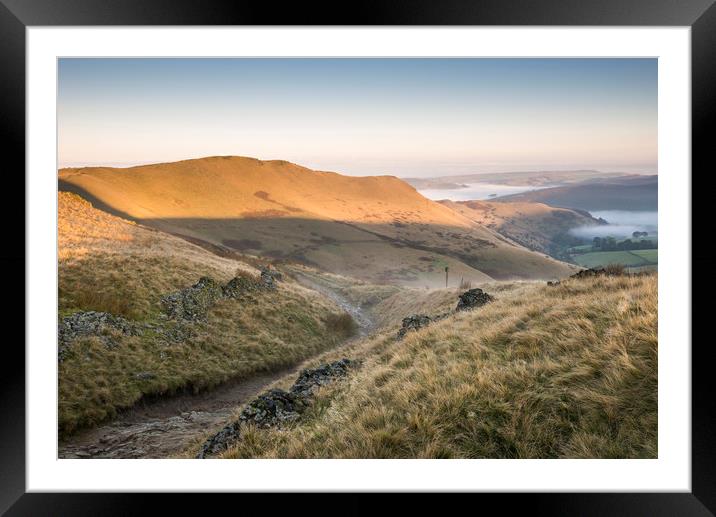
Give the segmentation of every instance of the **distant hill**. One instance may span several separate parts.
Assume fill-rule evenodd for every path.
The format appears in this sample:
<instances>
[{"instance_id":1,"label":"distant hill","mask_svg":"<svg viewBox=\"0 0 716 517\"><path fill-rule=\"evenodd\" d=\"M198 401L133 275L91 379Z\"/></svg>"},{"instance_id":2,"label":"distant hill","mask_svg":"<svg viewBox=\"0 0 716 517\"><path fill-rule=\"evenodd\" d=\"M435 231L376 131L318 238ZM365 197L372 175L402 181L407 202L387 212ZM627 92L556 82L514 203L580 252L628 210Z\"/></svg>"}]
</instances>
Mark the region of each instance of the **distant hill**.
<instances>
[{"instance_id":1,"label":"distant hill","mask_svg":"<svg viewBox=\"0 0 716 517\"><path fill-rule=\"evenodd\" d=\"M591 217L588 213L569 209L551 207L541 203L520 202L502 203L491 201L468 201L458 202L445 200L440 202L477 223L493 229L502 235L530 249L554 256L560 256L567 246L575 244L575 237L568 233L570 229L584 226L600 224L599 220Z\"/></svg>"},{"instance_id":2,"label":"distant hill","mask_svg":"<svg viewBox=\"0 0 716 517\"><path fill-rule=\"evenodd\" d=\"M571 208L591 211L604 210L644 210L652 211L657 210L658 202L658 175L644 176L634 175L625 177L596 179L567 186L549 188L495 198L491 201L507 203L522 202L532 202L543 203L556 207Z\"/></svg>"},{"instance_id":3,"label":"distant hill","mask_svg":"<svg viewBox=\"0 0 716 517\"><path fill-rule=\"evenodd\" d=\"M180 236L251 254L313 265L327 271L381 283L421 286L438 286L444 282L444 267L449 266L453 280L463 277L474 282L513 278L556 278L569 273L572 267L526 249L447 207L424 198L411 186L395 177L350 177L331 172L316 171L284 161L262 161L251 158L225 156L125 168L70 168L59 171L59 188L80 194L101 209Z\"/></svg>"},{"instance_id":4,"label":"distant hill","mask_svg":"<svg viewBox=\"0 0 716 517\"><path fill-rule=\"evenodd\" d=\"M575 170L571 171L538 171L491 173L482 173L466 175L444 176L432 178L405 178L404 180L418 189L459 189L468 184L485 183L512 186L531 186L536 187L566 185L596 179L615 178L627 175L629 173L615 172L604 172L593 170Z\"/></svg>"}]
</instances>

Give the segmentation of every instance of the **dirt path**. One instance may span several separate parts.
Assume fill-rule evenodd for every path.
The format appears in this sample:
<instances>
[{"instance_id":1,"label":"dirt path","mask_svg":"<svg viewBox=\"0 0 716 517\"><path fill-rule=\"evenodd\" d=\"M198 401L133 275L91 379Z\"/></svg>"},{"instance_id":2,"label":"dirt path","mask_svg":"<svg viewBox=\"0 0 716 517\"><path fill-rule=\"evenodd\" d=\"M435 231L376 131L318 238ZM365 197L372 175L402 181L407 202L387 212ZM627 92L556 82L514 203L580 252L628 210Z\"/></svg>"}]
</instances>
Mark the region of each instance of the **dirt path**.
<instances>
[{"instance_id":1,"label":"dirt path","mask_svg":"<svg viewBox=\"0 0 716 517\"><path fill-rule=\"evenodd\" d=\"M306 275L297 271L292 271L292 274L298 282L308 288L319 292L328 298L332 300L345 311L352 316L358 326L358 332L360 336L365 336L371 333L375 328L375 324L365 311L360 307L353 304L346 298L337 292L318 282Z\"/></svg>"},{"instance_id":2,"label":"dirt path","mask_svg":"<svg viewBox=\"0 0 716 517\"><path fill-rule=\"evenodd\" d=\"M58 458L166 458L182 451L206 431L224 425L237 408L258 394L271 383L298 370L297 366L271 373L256 375L250 378L226 383L213 390L197 394L183 394L144 402L119 414L114 420L98 427L79 432L59 444ZM355 318L360 330L360 337L368 334L374 326L370 318L358 307L352 305L337 293L306 278L301 278L301 283L329 297ZM347 340L342 346L353 340Z\"/></svg>"}]
</instances>

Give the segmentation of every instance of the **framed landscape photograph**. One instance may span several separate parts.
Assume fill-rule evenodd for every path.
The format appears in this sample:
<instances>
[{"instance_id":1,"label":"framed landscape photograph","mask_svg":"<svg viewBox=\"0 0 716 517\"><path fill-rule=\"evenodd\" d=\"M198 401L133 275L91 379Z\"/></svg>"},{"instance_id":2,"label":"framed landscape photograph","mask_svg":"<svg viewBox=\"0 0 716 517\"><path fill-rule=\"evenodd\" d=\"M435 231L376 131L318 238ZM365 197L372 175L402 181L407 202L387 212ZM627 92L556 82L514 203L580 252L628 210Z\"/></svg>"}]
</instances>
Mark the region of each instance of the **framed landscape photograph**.
<instances>
[{"instance_id":1,"label":"framed landscape photograph","mask_svg":"<svg viewBox=\"0 0 716 517\"><path fill-rule=\"evenodd\" d=\"M532 492L507 504L541 513L707 515L714 510L713 403L706 395L713 386L699 343L692 336L692 171L706 164L706 127L714 122L713 68L716 10L709 2L603 3L539 2L515 9L466 2L359 10L352 21L324 12L328 20L221 6L199 12L192 2L136 4L3 2L4 111L14 170L24 170L26 229L26 257L8 254L6 262L26 269L25 350L7 381L8 414L2 476L4 504L10 515L37 514L37 508L62 500L60 514L107 514L108 500L60 492ZM133 506L132 495L112 497L114 512Z\"/></svg>"}]
</instances>

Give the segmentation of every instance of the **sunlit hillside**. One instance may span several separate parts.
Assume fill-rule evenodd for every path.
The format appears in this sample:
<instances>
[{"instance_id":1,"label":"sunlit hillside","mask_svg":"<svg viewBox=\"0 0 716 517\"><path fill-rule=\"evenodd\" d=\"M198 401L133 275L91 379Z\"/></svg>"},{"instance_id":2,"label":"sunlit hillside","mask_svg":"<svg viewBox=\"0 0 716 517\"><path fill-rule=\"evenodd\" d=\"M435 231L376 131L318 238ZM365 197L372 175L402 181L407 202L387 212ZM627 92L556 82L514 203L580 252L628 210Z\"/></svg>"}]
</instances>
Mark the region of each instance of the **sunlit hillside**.
<instances>
[{"instance_id":1,"label":"sunlit hillside","mask_svg":"<svg viewBox=\"0 0 716 517\"><path fill-rule=\"evenodd\" d=\"M338 344L347 337L342 330L331 325L331 316L343 314L342 309L329 298L289 281L279 282L275 289L262 289L257 268L240 260L218 256L176 237L126 221L93 208L89 203L73 194L61 192L58 199L59 291L60 330L67 328L78 334L70 343L60 345L59 378L59 430L64 433L99 422L116 414L119 409L131 406L144 396L207 388L229 380L286 367ZM163 311L163 297L195 285L201 277L208 277L221 286L236 277L251 289L234 298L220 297L206 307L206 316L195 321L170 319ZM102 326L96 323L108 319L111 324ZM83 324L90 332L82 335Z\"/></svg>"},{"instance_id":2,"label":"sunlit hillside","mask_svg":"<svg viewBox=\"0 0 716 517\"><path fill-rule=\"evenodd\" d=\"M238 157L213 157L202 159L119 169L107 168L64 169L60 171L60 189L78 192L98 207L162 230L251 254L318 266L324 270L377 282L424 287L444 285L444 267L450 268L454 282L464 279L475 282L515 278L557 278L572 271L572 267L509 241L494 231L438 203L424 198L409 185L394 177L351 177L329 172L314 171L285 161L267 161Z\"/></svg>"},{"instance_id":3,"label":"sunlit hillside","mask_svg":"<svg viewBox=\"0 0 716 517\"><path fill-rule=\"evenodd\" d=\"M280 430L244 427L241 438L221 457L230 458L269 457L292 458L657 458L657 275L582 278L566 280L556 287L533 283L514 284L493 292L498 300L472 311L459 313L397 340L393 330L353 346L350 356L364 361L347 379L322 390L313 406L299 423ZM331 351L310 364L340 357Z\"/></svg>"}]
</instances>

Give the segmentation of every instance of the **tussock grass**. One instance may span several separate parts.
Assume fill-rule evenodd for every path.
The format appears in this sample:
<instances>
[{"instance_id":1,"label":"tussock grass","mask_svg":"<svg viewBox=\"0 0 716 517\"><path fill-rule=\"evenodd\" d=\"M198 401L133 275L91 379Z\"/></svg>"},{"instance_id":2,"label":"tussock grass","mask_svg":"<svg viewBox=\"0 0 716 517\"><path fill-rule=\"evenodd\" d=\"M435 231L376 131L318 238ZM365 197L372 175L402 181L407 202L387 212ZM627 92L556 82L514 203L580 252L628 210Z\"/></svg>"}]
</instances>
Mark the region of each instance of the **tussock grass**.
<instances>
[{"instance_id":1,"label":"tussock grass","mask_svg":"<svg viewBox=\"0 0 716 517\"><path fill-rule=\"evenodd\" d=\"M614 275L620 275L625 273L626 267L622 264L615 263L611 263L604 266L604 269L607 274Z\"/></svg>"},{"instance_id":2,"label":"tussock grass","mask_svg":"<svg viewBox=\"0 0 716 517\"><path fill-rule=\"evenodd\" d=\"M351 315L347 313L335 313L333 314L329 314L325 319L325 324L327 329L334 334L344 338L350 337L356 334L358 328L357 324Z\"/></svg>"},{"instance_id":3,"label":"tussock grass","mask_svg":"<svg viewBox=\"0 0 716 517\"><path fill-rule=\"evenodd\" d=\"M212 387L230 379L246 377L258 372L279 370L335 346L344 339L348 325L336 304L315 292L287 282L281 282L276 290L251 292L238 299L222 299L209 310L206 321L184 324L168 321L163 316L160 304L161 296L193 284L202 276L209 276L223 283L237 275L257 277L258 271L245 263L217 256L183 240L135 225L96 210L87 202L72 194L59 193L59 312L61 317L77 311L106 311L148 326L140 336L115 335L116 347L109 348L97 337L78 338L70 347L67 357L59 365L59 433L68 434L80 427L93 425L136 403L143 397L187 390L196 391ZM182 337L169 339L161 328L177 329ZM338 323L329 324L325 318L331 313Z\"/></svg>"},{"instance_id":4,"label":"tussock grass","mask_svg":"<svg viewBox=\"0 0 716 517\"><path fill-rule=\"evenodd\" d=\"M558 287L530 284L512 285L499 293L496 301L475 311L457 314L397 341L386 333L353 346L349 352L364 361L362 368L344 382L323 389L302 423L282 431L246 428L241 441L223 455L227 458L269 457L316 458L657 458L657 276L636 277L624 276L565 280Z\"/></svg>"}]
</instances>

